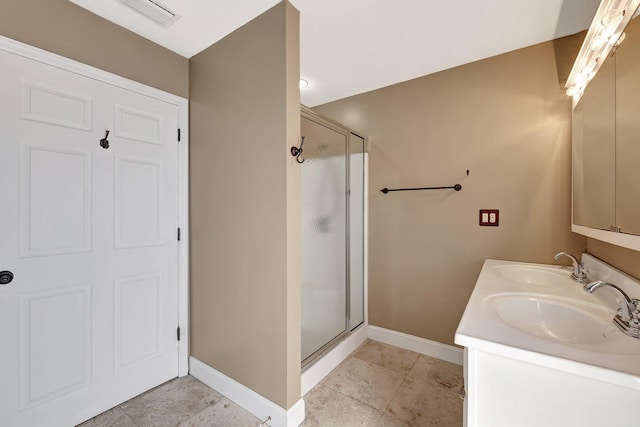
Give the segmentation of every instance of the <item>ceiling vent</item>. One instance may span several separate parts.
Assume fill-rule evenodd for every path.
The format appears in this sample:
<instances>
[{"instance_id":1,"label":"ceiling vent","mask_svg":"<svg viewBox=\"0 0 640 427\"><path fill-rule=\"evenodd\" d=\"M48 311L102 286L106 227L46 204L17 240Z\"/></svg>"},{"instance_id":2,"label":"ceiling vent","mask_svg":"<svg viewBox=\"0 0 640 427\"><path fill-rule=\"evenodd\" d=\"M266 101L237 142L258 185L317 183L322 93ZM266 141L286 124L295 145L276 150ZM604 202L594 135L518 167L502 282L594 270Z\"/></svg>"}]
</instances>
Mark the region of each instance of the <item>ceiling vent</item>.
<instances>
[{"instance_id":1,"label":"ceiling vent","mask_svg":"<svg viewBox=\"0 0 640 427\"><path fill-rule=\"evenodd\" d=\"M163 27L167 28L174 24L181 16L176 13L160 2L155 0L119 0L119 2L124 4L140 13Z\"/></svg>"}]
</instances>

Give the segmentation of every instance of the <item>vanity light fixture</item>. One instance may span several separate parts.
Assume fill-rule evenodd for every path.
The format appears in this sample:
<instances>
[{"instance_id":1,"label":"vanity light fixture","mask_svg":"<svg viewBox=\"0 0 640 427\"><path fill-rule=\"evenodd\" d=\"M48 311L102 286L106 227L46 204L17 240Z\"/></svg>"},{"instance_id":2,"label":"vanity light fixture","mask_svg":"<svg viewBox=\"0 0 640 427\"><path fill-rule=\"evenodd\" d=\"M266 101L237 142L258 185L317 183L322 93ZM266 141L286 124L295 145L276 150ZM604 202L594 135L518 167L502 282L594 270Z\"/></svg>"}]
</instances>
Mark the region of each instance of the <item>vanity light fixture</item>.
<instances>
[{"instance_id":1,"label":"vanity light fixture","mask_svg":"<svg viewBox=\"0 0 640 427\"><path fill-rule=\"evenodd\" d=\"M598 27L598 32L591 42L590 47L591 49L596 51L603 48L605 44L610 43L610 42L623 19L624 19L625 11L624 9L609 10L601 19Z\"/></svg>"},{"instance_id":2,"label":"vanity light fixture","mask_svg":"<svg viewBox=\"0 0 640 427\"><path fill-rule=\"evenodd\" d=\"M308 81L304 79L300 79L299 84L299 88L302 89L306 88L309 84L309 82Z\"/></svg>"},{"instance_id":3,"label":"vanity light fixture","mask_svg":"<svg viewBox=\"0 0 640 427\"><path fill-rule=\"evenodd\" d=\"M634 15L640 4L640 0L602 0L589 29L566 83L567 95L572 97L574 106L578 103L588 83L595 75L609 54L621 43L624 38L623 30Z\"/></svg>"}]
</instances>

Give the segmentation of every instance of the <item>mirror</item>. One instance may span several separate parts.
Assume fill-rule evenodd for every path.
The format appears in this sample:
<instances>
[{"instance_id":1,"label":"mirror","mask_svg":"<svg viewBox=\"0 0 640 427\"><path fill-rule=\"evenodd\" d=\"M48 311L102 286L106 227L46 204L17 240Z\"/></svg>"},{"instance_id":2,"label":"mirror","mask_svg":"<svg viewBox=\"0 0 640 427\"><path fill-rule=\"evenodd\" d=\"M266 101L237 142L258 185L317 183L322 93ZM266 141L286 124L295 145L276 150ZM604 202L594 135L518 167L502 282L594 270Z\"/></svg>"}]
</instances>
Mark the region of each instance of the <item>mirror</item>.
<instances>
[{"instance_id":1,"label":"mirror","mask_svg":"<svg viewBox=\"0 0 640 427\"><path fill-rule=\"evenodd\" d=\"M640 235L640 122L638 118L640 111L640 20L636 18L631 21L625 31L626 38L615 54L607 59L586 89L582 98L573 110L573 231L623 246L640 249L640 239L628 239L622 235ZM616 231L606 233L599 230Z\"/></svg>"},{"instance_id":2,"label":"mirror","mask_svg":"<svg viewBox=\"0 0 640 427\"><path fill-rule=\"evenodd\" d=\"M616 121L616 168L615 190L616 196L616 223L620 232L629 234L640 235L640 69L640 19L634 18L626 29L626 39L619 48L615 56L616 78L616 111L615 115Z\"/></svg>"},{"instance_id":3,"label":"mirror","mask_svg":"<svg viewBox=\"0 0 640 427\"><path fill-rule=\"evenodd\" d=\"M615 114L615 60L609 60L602 65L599 71L587 87L582 98L574 110L573 119L573 223L604 230L611 230L615 223L615 166L616 158L615 145L616 121Z\"/></svg>"}]
</instances>

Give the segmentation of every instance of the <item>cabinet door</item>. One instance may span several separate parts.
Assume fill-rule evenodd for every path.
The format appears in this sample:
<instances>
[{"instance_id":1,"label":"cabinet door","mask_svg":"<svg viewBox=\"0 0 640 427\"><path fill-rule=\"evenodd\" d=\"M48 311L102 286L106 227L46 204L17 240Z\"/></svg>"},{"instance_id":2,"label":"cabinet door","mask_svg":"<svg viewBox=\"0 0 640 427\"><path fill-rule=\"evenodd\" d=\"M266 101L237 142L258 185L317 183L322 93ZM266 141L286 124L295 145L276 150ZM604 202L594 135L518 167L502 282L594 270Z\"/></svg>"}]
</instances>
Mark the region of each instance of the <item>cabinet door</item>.
<instances>
[{"instance_id":1,"label":"cabinet door","mask_svg":"<svg viewBox=\"0 0 640 427\"><path fill-rule=\"evenodd\" d=\"M640 121L638 117L640 113L640 23L636 18L627 29L627 36L616 54L616 221L622 233L640 235Z\"/></svg>"},{"instance_id":2,"label":"cabinet door","mask_svg":"<svg viewBox=\"0 0 640 427\"><path fill-rule=\"evenodd\" d=\"M587 87L580 103L574 110L573 121L573 223L593 228L608 230L615 224L615 172L616 160L615 83L615 61L609 59L602 66L597 74Z\"/></svg>"}]
</instances>

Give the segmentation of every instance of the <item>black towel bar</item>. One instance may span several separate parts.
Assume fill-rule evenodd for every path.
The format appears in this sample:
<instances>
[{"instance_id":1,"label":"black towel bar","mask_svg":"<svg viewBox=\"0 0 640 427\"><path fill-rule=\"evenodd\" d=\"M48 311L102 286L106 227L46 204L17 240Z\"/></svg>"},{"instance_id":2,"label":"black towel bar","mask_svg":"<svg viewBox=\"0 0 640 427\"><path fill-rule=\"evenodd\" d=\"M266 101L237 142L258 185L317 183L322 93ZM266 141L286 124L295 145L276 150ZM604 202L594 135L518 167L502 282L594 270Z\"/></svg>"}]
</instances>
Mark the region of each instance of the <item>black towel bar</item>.
<instances>
[{"instance_id":1,"label":"black towel bar","mask_svg":"<svg viewBox=\"0 0 640 427\"><path fill-rule=\"evenodd\" d=\"M404 188L394 189L384 188L380 191L385 194L389 192L402 191L406 191L427 190L450 189L454 189L455 191L459 191L463 188L460 184L456 184L453 186L429 187L413 188Z\"/></svg>"}]
</instances>

